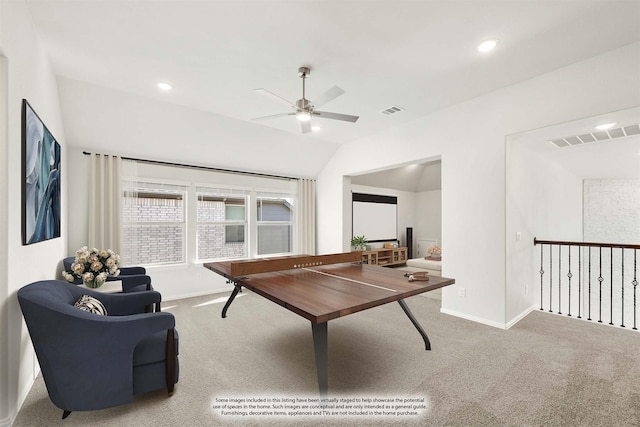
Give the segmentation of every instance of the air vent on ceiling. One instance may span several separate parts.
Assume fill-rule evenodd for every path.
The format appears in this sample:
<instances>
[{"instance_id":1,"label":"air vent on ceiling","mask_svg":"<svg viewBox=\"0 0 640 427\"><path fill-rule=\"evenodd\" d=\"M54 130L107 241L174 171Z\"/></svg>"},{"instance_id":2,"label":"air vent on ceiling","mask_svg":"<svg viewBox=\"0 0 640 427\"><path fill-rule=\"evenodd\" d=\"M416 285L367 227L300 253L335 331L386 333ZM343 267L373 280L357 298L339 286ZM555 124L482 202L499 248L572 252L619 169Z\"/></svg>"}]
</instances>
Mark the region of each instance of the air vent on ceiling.
<instances>
[{"instance_id":1,"label":"air vent on ceiling","mask_svg":"<svg viewBox=\"0 0 640 427\"><path fill-rule=\"evenodd\" d=\"M404 110L401 107L394 105L390 107L380 111L381 114L389 116L396 114Z\"/></svg>"},{"instance_id":2,"label":"air vent on ceiling","mask_svg":"<svg viewBox=\"0 0 640 427\"><path fill-rule=\"evenodd\" d=\"M590 133L554 139L548 141L559 148L585 144L598 141L603 141L637 135L640 135L640 124L594 132Z\"/></svg>"}]
</instances>

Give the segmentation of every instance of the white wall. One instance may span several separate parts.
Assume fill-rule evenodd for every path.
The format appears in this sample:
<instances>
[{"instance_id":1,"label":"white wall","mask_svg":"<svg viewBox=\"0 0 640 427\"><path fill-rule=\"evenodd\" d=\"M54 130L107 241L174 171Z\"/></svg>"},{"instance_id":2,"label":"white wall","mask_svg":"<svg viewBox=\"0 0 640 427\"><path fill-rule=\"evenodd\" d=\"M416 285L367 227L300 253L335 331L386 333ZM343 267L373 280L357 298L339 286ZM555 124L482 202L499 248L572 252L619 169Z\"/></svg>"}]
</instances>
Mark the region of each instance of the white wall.
<instances>
[{"instance_id":1,"label":"white wall","mask_svg":"<svg viewBox=\"0 0 640 427\"><path fill-rule=\"evenodd\" d=\"M16 291L25 284L38 280L53 278L66 248L67 215L65 182L67 169L66 148L56 84L52 70L31 22L29 14L23 1L0 2L0 50L6 57L6 110L0 107L1 121L6 123L6 138L0 137L0 169L5 177L0 185L2 227L6 227L1 233L0 257L3 261L0 270L0 304L2 327L6 329L6 336L0 344L0 379L3 384L0 407L0 425L7 425L12 421L31 386L38 368L17 301ZM60 141L62 150L62 237L22 247L21 223L21 103L23 98L27 99L55 137ZM5 86L0 71L0 82Z\"/></svg>"},{"instance_id":2,"label":"white wall","mask_svg":"<svg viewBox=\"0 0 640 427\"><path fill-rule=\"evenodd\" d=\"M342 146L318 176L318 253L347 250L344 224L349 218L343 215L344 191L343 176L439 155L442 159L442 246L446 247L447 263L443 265L443 276L455 278L456 284L443 290L443 311L500 327L506 326L505 167L505 136L561 122L627 108L640 104L640 88L637 84L640 44L636 43L445 109L397 128ZM458 288L466 288L466 297L458 296ZM369 153L366 159L361 156L363 152Z\"/></svg>"},{"instance_id":3,"label":"white wall","mask_svg":"<svg viewBox=\"0 0 640 427\"><path fill-rule=\"evenodd\" d=\"M545 240L582 241L582 179L563 169L558 165L526 148L518 141L507 138L506 239L506 324L511 325L534 307L540 308L540 286L539 282L540 258L540 246L533 246L534 238ZM548 266L548 259L544 266L545 271ZM520 232L520 241L516 236Z\"/></svg>"},{"instance_id":4,"label":"white wall","mask_svg":"<svg viewBox=\"0 0 640 427\"><path fill-rule=\"evenodd\" d=\"M7 303L8 299L8 275L7 266L8 248L7 241L8 223L7 219L8 213L8 205L2 201L7 200L8 188L8 168L4 167L8 163L7 112L8 79L7 72L8 65L6 58L0 52L0 426L9 425L9 390L8 377L9 373L8 354L8 340L9 328ZM0 24L2 7L0 3ZM2 33L0 30L0 38Z\"/></svg>"},{"instance_id":5,"label":"white wall","mask_svg":"<svg viewBox=\"0 0 640 427\"><path fill-rule=\"evenodd\" d=\"M431 239L435 238L440 246L442 239L442 219L441 210L442 206L441 202L442 194L442 190L434 190L416 193L416 199L414 227L414 240L416 244L419 239ZM414 258L417 257L417 247L414 247ZM446 248L443 248L443 254L446 253Z\"/></svg>"}]
</instances>

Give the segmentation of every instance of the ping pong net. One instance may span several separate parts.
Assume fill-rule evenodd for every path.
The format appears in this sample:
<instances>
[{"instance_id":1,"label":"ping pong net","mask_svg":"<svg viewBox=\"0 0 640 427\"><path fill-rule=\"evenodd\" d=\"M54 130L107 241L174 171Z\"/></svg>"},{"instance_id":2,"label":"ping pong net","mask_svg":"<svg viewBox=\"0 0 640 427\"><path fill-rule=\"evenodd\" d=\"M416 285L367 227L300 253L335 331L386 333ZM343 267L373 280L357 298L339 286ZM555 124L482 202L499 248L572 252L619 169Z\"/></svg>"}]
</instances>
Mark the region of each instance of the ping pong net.
<instances>
[{"instance_id":1,"label":"ping pong net","mask_svg":"<svg viewBox=\"0 0 640 427\"><path fill-rule=\"evenodd\" d=\"M235 278L252 274L304 268L340 263L357 262L362 262L362 254L360 251L322 255L298 255L251 260L233 261L230 264L230 275Z\"/></svg>"}]
</instances>

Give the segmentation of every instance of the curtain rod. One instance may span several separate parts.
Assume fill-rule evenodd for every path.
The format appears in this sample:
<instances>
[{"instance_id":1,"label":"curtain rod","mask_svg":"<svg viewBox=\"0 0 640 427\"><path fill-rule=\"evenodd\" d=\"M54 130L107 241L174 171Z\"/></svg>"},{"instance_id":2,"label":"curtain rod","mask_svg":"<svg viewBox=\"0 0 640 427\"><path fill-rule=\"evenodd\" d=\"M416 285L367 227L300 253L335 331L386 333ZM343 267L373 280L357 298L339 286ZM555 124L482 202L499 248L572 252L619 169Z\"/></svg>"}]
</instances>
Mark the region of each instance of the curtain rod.
<instances>
[{"instance_id":1,"label":"curtain rod","mask_svg":"<svg viewBox=\"0 0 640 427\"><path fill-rule=\"evenodd\" d=\"M205 170L220 172L263 177L287 180L299 180L300 178L285 176L275 175L263 173L244 171L227 169L203 166L161 161L120 156L124 160L129 160L144 163L187 168ZM100 154L83 151L84 155Z\"/></svg>"}]
</instances>

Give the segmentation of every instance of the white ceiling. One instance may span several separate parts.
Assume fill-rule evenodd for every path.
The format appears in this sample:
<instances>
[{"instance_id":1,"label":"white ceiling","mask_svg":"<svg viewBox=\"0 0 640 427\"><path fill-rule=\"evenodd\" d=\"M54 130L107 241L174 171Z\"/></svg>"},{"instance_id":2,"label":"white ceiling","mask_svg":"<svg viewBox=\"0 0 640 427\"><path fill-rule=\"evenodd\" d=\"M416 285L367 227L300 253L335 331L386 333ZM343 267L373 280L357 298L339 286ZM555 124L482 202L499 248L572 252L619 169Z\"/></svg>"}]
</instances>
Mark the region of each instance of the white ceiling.
<instances>
[{"instance_id":1,"label":"white ceiling","mask_svg":"<svg viewBox=\"0 0 640 427\"><path fill-rule=\"evenodd\" d=\"M379 171L364 174L351 177L351 184L383 188L412 192L417 192L439 190L441 189L441 160L436 160L423 163L417 163Z\"/></svg>"},{"instance_id":2,"label":"white ceiling","mask_svg":"<svg viewBox=\"0 0 640 427\"><path fill-rule=\"evenodd\" d=\"M609 123L619 123L615 128L640 124L640 106L620 111L612 112L598 116L585 118L567 123L562 123L509 136L506 144L521 144L534 155L540 156L559 165L564 169L583 179L596 179L617 178L640 179L640 136L630 136L559 148L548 141L559 138L593 132L595 125Z\"/></svg>"},{"instance_id":3,"label":"white ceiling","mask_svg":"<svg viewBox=\"0 0 640 427\"><path fill-rule=\"evenodd\" d=\"M121 1L27 0L28 7L58 76L243 121L257 139L267 126L311 144L339 144L352 141L425 115L442 108L628 44L640 40L640 2L607 0L553 1L540 0L344 1L186 1ZM257 122L251 118L287 111L287 106L254 92L254 88L265 88L293 102L301 96L301 82L296 73L300 65L312 68L307 84L307 97L311 99L336 84L347 92L324 106L323 110L361 116L356 124L317 119L322 130L303 136L293 116ZM478 43L489 37L501 39L496 51L482 55L475 50ZM406 109L391 117L378 113L393 104ZM155 86L158 81L170 82L174 88L170 93L160 93ZM73 103L73 95L61 93L68 103ZM65 128L74 126L73 122L65 121Z\"/></svg>"}]
</instances>

